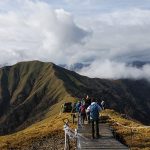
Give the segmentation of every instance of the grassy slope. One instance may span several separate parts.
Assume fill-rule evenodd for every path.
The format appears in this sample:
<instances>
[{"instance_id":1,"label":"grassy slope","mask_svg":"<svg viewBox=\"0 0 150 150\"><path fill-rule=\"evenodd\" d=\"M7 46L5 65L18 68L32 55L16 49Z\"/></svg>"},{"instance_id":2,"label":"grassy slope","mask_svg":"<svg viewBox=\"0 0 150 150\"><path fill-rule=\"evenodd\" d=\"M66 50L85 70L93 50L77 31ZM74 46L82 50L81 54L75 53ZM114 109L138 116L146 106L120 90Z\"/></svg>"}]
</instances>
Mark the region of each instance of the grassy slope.
<instances>
[{"instance_id":1,"label":"grassy slope","mask_svg":"<svg viewBox=\"0 0 150 150\"><path fill-rule=\"evenodd\" d=\"M70 122L71 127L73 128L76 127L72 124L71 123L71 116L70 114L66 114L58 115L60 114L56 114L53 116L47 117L47 118L21 131L17 132L16 133L4 136L0 136L0 149L3 150L7 150L12 148L17 149L22 149L20 150L26 149L30 149L35 142L38 141L42 141L46 139L47 138L57 139L59 141L60 139L64 139L63 124L64 126L63 119L68 118ZM64 146L63 144L62 142L62 146Z\"/></svg>"},{"instance_id":2,"label":"grassy slope","mask_svg":"<svg viewBox=\"0 0 150 150\"><path fill-rule=\"evenodd\" d=\"M53 115L55 116L50 116L45 119L44 120L32 125L24 130L18 132L14 134L9 135L0 137L0 149L2 150L6 150L11 148L20 149L29 148L36 141L40 141L45 139L46 138L57 138L57 140L64 139L63 124L63 119L67 118L70 120L70 124L73 129L76 126L71 124L71 118L70 114L63 114L61 115L57 114ZM115 124L113 123L117 122L130 127L132 126L137 127L142 127L143 125L132 120L126 119L116 112L112 110L106 110L104 111L103 111L102 115L105 116L109 115L109 122L117 134L118 135L123 139L127 145L131 146L131 130L127 128L127 129L122 127ZM148 150L150 146L150 129L144 129L133 130L134 135L133 138L132 149L139 150ZM58 109L58 107L54 105L53 109ZM60 146L63 146L63 142L62 145Z\"/></svg>"},{"instance_id":3,"label":"grassy slope","mask_svg":"<svg viewBox=\"0 0 150 150\"><path fill-rule=\"evenodd\" d=\"M55 138L55 136L58 140L64 138L63 127L63 118L67 118L71 119L69 114L65 114L59 115L60 109L61 104L67 101L74 101L74 99L66 90L63 84L64 84L62 80L59 80L55 74L55 70L53 69L54 65L49 63L44 63L36 61L32 62L25 62L19 63L11 67L3 68L0 72L0 76L2 81L4 79L1 77L5 75L5 79L7 82L5 89L10 93L10 102L9 100L10 105L14 107L19 113L22 111L24 106L26 107L33 108L30 112L28 121L39 117L39 120L43 119L42 120L30 126L25 129L15 133L4 136L0 136L0 150L11 149L11 148L18 149L30 149L30 145L32 147L33 143L37 141L43 140L46 138ZM12 118L15 117L14 110L12 113L8 113L8 117ZM18 99L18 95L23 95L21 94L25 94L25 98ZM25 121L20 127L21 128L27 126ZM0 96L4 98L2 88L0 90L1 93ZM0 118L0 122L1 121L5 120L6 116ZM44 92L42 99L37 98L41 96ZM43 101L47 98L49 102ZM37 99L41 102L36 103ZM33 97L36 95L38 96L35 98ZM47 108L44 111L43 108ZM42 112L42 118L40 117Z\"/></svg>"},{"instance_id":4,"label":"grassy slope","mask_svg":"<svg viewBox=\"0 0 150 150\"><path fill-rule=\"evenodd\" d=\"M66 99L70 101L73 99L70 94L65 89L63 81L61 80L55 75L54 64L48 63L44 63L36 61L29 62L22 62L10 67L5 67L0 70L0 98L0 111L0 121L2 129L3 130L13 131L15 129L20 129L24 128L38 120L41 120L45 114L46 114L51 110L51 106L58 103L59 107ZM59 108L55 110L57 111L53 111L54 114L59 112ZM5 128L7 123L7 130Z\"/></svg>"},{"instance_id":5,"label":"grassy slope","mask_svg":"<svg viewBox=\"0 0 150 150\"><path fill-rule=\"evenodd\" d=\"M132 133L133 131L132 141L133 141L131 144L131 130L130 128L126 128L119 125L116 125L115 122L117 122L125 126L132 127L143 127L143 125L133 120L126 119L124 118L118 113L113 110L106 110L101 114L106 116L108 115L110 117L109 122L113 128L114 130L121 139L123 139L126 144L132 147L132 149L139 150L149 150L150 144L150 128L145 128L139 129L141 128L133 129Z\"/></svg>"}]
</instances>

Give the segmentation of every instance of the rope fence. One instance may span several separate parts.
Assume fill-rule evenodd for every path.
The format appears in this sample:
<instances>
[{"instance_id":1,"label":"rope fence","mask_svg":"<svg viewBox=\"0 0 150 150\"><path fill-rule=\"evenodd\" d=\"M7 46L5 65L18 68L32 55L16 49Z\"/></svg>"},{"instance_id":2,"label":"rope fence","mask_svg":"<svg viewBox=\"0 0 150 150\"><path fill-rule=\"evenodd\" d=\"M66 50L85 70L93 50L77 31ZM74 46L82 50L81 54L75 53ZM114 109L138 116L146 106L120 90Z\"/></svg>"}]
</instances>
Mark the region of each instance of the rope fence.
<instances>
[{"instance_id":1,"label":"rope fence","mask_svg":"<svg viewBox=\"0 0 150 150\"><path fill-rule=\"evenodd\" d=\"M113 125L116 125L129 130L130 131L131 141L129 145L128 143L128 148L129 146L130 150L132 150L134 139L134 135L137 131L138 133L138 129L150 129L150 126L143 126L145 125L141 126L135 126L131 125L133 126L129 126L119 123L120 122L115 122L115 120L111 120L114 121ZM117 135L116 137L116 133L113 132L116 139ZM109 118L112 118L110 117L112 116L108 115Z\"/></svg>"},{"instance_id":2,"label":"rope fence","mask_svg":"<svg viewBox=\"0 0 150 150\"><path fill-rule=\"evenodd\" d=\"M130 128L135 129L142 129L145 128L143 129L150 128L150 126L140 126L142 127L137 126L139 127L127 126L117 122L113 123L121 126L123 126L121 127L132 129Z\"/></svg>"},{"instance_id":3,"label":"rope fence","mask_svg":"<svg viewBox=\"0 0 150 150\"><path fill-rule=\"evenodd\" d=\"M81 118L79 113L78 115L77 128L77 130L76 128L74 132L69 126L69 120L67 119L63 120L64 124L65 139L65 143L64 150L70 150L70 140L75 140L77 146L77 140L79 137L84 139L87 140L87 138L83 136L81 135L83 134L78 133L78 128L81 128L79 127L83 128L83 126L81 122Z\"/></svg>"}]
</instances>

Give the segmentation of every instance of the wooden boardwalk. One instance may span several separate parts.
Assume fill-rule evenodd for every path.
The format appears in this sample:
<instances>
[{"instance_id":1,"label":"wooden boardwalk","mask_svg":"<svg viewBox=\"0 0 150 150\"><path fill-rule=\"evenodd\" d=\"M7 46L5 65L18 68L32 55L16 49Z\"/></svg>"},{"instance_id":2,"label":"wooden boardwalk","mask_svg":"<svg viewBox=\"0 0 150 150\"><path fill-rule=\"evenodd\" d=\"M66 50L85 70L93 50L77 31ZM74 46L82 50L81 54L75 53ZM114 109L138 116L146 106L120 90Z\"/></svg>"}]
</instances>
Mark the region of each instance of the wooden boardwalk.
<instances>
[{"instance_id":1,"label":"wooden boardwalk","mask_svg":"<svg viewBox=\"0 0 150 150\"><path fill-rule=\"evenodd\" d=\"M104 123L100 123L99 126L100 132L100 136L102 136L98 139L92 139L91 136L92 138L91 131L91 126L89 124L79 125L78 127L78 131L79 135L77 141L77 150L128 150L129 148L122 144L114 138L112 133L110 129L108 124Z\"/></svg>"}]
</instances>

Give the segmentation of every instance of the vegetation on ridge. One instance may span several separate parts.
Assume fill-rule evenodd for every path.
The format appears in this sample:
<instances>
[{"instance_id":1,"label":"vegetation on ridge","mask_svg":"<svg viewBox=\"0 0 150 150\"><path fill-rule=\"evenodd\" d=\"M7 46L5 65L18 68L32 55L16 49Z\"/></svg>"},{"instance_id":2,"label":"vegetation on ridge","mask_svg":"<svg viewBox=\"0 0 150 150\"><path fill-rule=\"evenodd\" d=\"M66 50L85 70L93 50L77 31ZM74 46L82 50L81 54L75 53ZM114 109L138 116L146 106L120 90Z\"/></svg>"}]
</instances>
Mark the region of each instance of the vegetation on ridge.
<instances>
[{"instance_id":1,"label":"vegetation on ridge","mask_svg":"<svg viewBox=\"0 0 150 150\"><path fill-rule=\"evenodd\" d=\"M122 141L123 143L127 145L134 150L149 150L150 144L150 126L147 126L147 128L142 124L138 122L134 122L136 121L128 118L125 118L118 113L113 110L108 110L107 108L102 114L102 115L107 116L107 115L109 116L109 120L108 120L115 133L116 137ZM133 128L132 129L132 133L130 127L135 127ZM139 128L142 127L144 128ZM117 123L119 124L116 124Z\"/></svg>"},{"instance_id":2,"label":"vegetation on ridge","mask_svg":"<svg viewBox=\"0 0 150 150\"><path fill-rule=\"evenodd\" d=\"M67 119L66 118L70 120L70 123L69 123L72 128L75 128L75 124L74 126L71 122L71 115L69 114L60 114L62 115L57 114L53 116L51 116L39 122L32 125L25 129L20 131L13 134L8 135L4 136L0 136L0 149L3 150L15 149L16 150L32 150L35 148L39 148L43 146L42 144L47 140L50 143L47 143L47 147L50 149L64 149L64 133L63 128L64 122L63 124L63 119Z\"/></svg>"},{"instance_id":3,"label":"vegetation on ridge","mask_svg":"<svg viewBox=\"0 0 150 150\"><path fill-rule=\"evenodd\" d=\"M63 149L64 145L64 137L63 124L64 126L63 119L69 118L70 122L69 124L73 129L77 126L72 124L71 115L68 113L64 113L62 114L57 114L53 116L51 116L23 130L9 135L4 136L0 136L0 149L5 150L11 149L22 150L26 150L30 149L31 150L37 147L39 148L43 146L44 141L48 140L49 144L48 146L54 149L54 148ZM108 115L110 117L108 121L114 130L117 134L117 137L121 138L127 145L132 146L132 150L138 150L142 149L144 150L148 150L150 145L150 129L148 128L133 130L133 140L131 144L131 132L130 128L124 128L120 126L115 124L117 122L125 126L131 127L142 127L143 125L134 121L134 120L127 119L123 117L118 113L113 110L107 110L109 109L102 111L102 116L106 116ZM58 109L57 105L55 107Z\"/></svg>"}]
</instances>

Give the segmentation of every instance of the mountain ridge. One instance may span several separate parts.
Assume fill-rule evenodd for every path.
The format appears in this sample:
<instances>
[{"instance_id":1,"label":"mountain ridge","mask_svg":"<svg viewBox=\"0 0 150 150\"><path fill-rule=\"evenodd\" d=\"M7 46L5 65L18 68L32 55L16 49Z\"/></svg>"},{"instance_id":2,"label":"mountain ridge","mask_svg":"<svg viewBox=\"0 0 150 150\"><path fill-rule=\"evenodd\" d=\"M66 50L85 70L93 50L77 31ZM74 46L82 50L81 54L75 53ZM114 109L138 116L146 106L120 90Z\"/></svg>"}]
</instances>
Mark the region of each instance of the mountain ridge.
<instances>
[{"instance_id":1,"label":"mountain ridge","mask_svg":"<svg viewBox=\"0 0 150 150\"><path fill-rule=\"evenodd\" d=\"M3 127L7 124L9 124L10 131L6 131L9 132L13 129L10 128L16 128L19 124L24 122L28 117L30 118L34 117L35 119L37 114L39 115L43 113L47 107L46 105L52 106L55 102L59 100L59 95L63 95L67 93L66 92L64 88L61 88L62 84L60 80L56 78L55 73L53 69L53 64L47 63L43 63L36 61L31 61L33 62L28 62L18 63L15 65L11 67L5 67L1 70L0 71L0 79L2 87L0 91L1 99L0 107L1 112L0 116L1 116L0 120L2 130L5 134L5 128L2 128L3 125ZM50 84L52 88L49 88L49 87ZM15 121L16 125L13 125ZM50 91L47 90L48 87L49 89ZM9 82L9 84L7 83L5 82ZM13 79L14 77L14 80L10 80ZM5 109L5 114L4 112Z\"/></svg>"},{"instance_id":2,"label":"mountain ridge","mask_svg":"<svg viewBox=\"0 0 150 150\"><path fill-rule=\"evenodd\" d=\"M82 76L74 72L60 67L52 63L46 63L38 61L32 61L28 62L22 62L12 66L7 67L3 67L0 71L0 134L6 134L20 130L42 119L45 115L51 111L52 106L58 104L56 111L58 114L60 107L60 105L66 101L71 101L77 97L83 97L87 95L87 94L91 97L95 97L100 102L102 99L105 100L107 107L114 109L121 113L126 113L130 116L146 124L150 124L148 117L150 112L150 102L148 97L150 88L150 84L145 80L112 80L93 78Z\"/></svg>"}]
</instances>

